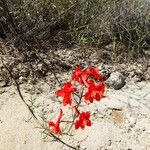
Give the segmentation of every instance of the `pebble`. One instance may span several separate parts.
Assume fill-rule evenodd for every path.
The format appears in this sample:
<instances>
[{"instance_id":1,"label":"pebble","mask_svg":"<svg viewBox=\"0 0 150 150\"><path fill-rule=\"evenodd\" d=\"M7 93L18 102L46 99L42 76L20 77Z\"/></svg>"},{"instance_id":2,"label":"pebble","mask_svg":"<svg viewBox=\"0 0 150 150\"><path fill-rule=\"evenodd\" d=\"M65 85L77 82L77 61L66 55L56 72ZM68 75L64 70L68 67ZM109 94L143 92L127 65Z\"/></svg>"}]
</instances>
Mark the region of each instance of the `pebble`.
<instances>
[{"instance_id":1,"label":"pebble","mask_svg":"<svg viewBox=\"0 0 150 150\"><path fill-rule=\"evenodd\" d=\"M5 89L0 89L0 94L2 94L6 92Z\"/></svg>"},{"instance_id":2,"label":"pebble","mask_svg":"<svg viewBox=\"0 0 150 150\"><path fill-rule=\"evenodd\" d=\"M121 89L125 84L125 78L120 72L116 71L112 73L111 73L110 77L109 77L107 81L106 79L106 82L109 86L114 88L116 90Z\"/></svg>"},{"instance_id":3,"label":"pebble","mask_svg":"<svg viewBox=\"0 0 150 150\"><path fill-rule=\"evenodd\" d=\"M6 82L4 81L0 81L0 87L4 87L6 84Z\"/></svg>"}]
</instances>

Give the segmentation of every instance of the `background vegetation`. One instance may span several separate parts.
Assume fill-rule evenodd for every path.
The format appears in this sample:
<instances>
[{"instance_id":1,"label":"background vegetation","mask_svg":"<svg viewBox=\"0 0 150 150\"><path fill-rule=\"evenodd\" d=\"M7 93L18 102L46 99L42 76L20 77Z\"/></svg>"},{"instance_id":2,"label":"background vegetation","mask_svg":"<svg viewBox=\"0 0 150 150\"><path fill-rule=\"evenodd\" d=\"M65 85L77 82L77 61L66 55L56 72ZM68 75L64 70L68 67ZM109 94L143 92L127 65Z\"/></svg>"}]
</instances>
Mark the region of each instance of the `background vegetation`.
<instances>
[{"instance_id":1,"label":"background vegetation","mask_svg":"<svg viewBox=\"0 0 150 150\"><path fill-rule=\"evenodd\" d=\"M1 38L5 39L9 39L17 47L22 47L23 43L24 43L34 49L40 49L44 50L49 48L54 47L70 46L75 43L85 45L89 45L98 47L102 48L104 47L112 51L117 55L121 53L125 53L130 58L137 58L144 54L143 50L148 52L150 43L150 2L147 0L69 0L71 1L65 0L0 0L0 34ZM109 44L111 48L109 49Z\"/></svg>"}]
</instances>

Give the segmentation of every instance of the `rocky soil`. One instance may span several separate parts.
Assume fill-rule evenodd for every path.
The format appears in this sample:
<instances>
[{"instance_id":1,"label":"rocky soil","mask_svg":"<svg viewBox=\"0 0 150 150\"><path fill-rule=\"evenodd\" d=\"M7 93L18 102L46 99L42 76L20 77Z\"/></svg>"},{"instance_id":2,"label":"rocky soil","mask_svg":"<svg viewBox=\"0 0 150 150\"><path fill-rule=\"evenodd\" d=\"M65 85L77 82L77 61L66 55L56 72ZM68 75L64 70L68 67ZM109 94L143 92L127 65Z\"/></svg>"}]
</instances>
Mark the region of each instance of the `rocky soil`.
<instances>
[{"instance_id":1,"label":"rocky soil","mask_svg":"<svg viewBox=\"0 0 150 150\"><path fill-rule=\"evenodd\" d=\"M92 126L72 133L73 136L64 135L59 137L64 141L80 150L84 149L89 150L150 150L150 61L148 60L138 59L136 63L130 63L122 61L122 58L116 58L112 52L107 52L95 48L85 47L81 48L77 46L73 48L63 49L58 49L54 51L40 52L40 58L35 51L27 51L27 53L17 50L13 47L0 41L0 121L0 150L69 150L70 148L45 136L39 125L32 117L29 111L19 96L15 85L6 68L7 66L9 68L13 76L20 84L21 91L25 99L28 104L34 104L34 111L41 122L44 117L47 121L50 119L54 119L58 113L61 104L54 92L60 87L57 81L52 75L51 69L52 70L56 73L59 80L63 83L70 78L71 71L74 66L78 65L82 67L86 67L90 65L99 67L100 71L104 76L104 80L108 86L108 90L105 94L106 98L102 99L101 102L97 102L83 108L91 111L92 115ZM51 68L47 68L42 60Z\"/></svg>"},{"instance_id":2,"label":"rocky soil","mask_svg":"<svg viewBox=\"0 0 150 150\"><path fill-rule=\"evenodd\" d=\"M101 102L96 102L91 105L85 107L85 109L90 109L92 116L92 126L78 131L73 133L73 136L69 136L65 135L61 136L60 138L70 145L78 147L77 149L98 150L114 150L118 149L123 150L149 150L150 148L150 83L145 81L139 82L127 81L125 85L119 90L115 90L110 87L105 94L106 98L102 99ZM1 93L0 100L0 150L57 150L64 149L64 150L71 149L59 143L52 141L51 138L46 138L42 133L42 129L40 129L38 124L32 119L30 113L18 95L16 88L12 85L7 87L1 87L0 90ZM49 118L54 118L58 114L60 103L55 95L55 90L59 88L58 83L54 81L52 76L48 76L46 82L41 80L40 80L33 84L29 83L21 84L21 90L26 101L29 103L29 100L35 100L35 109L36 115L40 118L44 114ZM70 72L66 72L58 75L58 77L63 82L67 79L69 79Z\"/></svg>"}]
</instances>

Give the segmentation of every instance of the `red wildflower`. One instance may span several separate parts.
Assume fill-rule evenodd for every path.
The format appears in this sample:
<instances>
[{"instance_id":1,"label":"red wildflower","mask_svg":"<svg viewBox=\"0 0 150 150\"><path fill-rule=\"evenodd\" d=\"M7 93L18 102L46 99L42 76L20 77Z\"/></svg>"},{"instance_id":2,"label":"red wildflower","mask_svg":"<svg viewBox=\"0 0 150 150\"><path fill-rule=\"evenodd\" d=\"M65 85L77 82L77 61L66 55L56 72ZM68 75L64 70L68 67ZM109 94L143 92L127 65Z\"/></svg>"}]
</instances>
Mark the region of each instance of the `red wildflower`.
<instances>
[{"instance_id":1,"label":"red wildflower","mask_svg":"<svg viewBox=\"0 0 150 150\"><path fill-rule=\"evenodd\" d=\"M75 72L73 73L72 80L74 80L80 83L81 84L86 84L86 82L88 75L86 70L82 70L80 67L76 66L75 68Z\"/></svg>"},{"instance_id":2,"label":"red wildflower","mask_svg":"<svg viewBox=\"0 0 150 150\"><path fill-rule=\"evenodd\" d=\"M57 91L56 93L57 95L62 97L63 101L63 105L66 106L67 104L71 105L72 101L71 94L77 90L77 88L73 86L71 82L67 82L64 86L64 88Z\"/></svg>"},{"instance_id":3,"label":"red wildflower","mask_svg":"<svg viewBox=\"0 0 150 150\"><path fill-rule=\"evenodd\" d=\"M99 73L98 68L99 67L93 68L95 67L90 66L87 70L88 75L96 79L101 80L102 79L102 75Z\"/></svg>"},{"instance_id":4,"label":"red wildflower","mask_svg":"<svg viewBox=\"0 0 150 150\"><path fill-rule=\"evenodd\" d=\"M90 67L87 69L83 70L77 66L75 68L74 74L73 72L72 80L74 80L80 83L80 84L84 84L86 87L90 87L89 86L87 82L88 77L90 76L96 79L101 80L102 79L102 75L98 72L98 67L96 68Z\"/></svg>"},{"instance_id":5,"label":"red wildflower","mask_svg":"<svg viewBox=\"0 0 150 150\"><path fill-rule=\"evenodd\" d=\"M52 132L55 134L61 134L60 123L60 121L62 117L62 112L63 114L62 109L60 109L60 113L56 123L52 122L54 121L50 121L49 120L48 125L52 127Z\"/></svg>"},{"instance_id":6,"label":"red wildflower","mask_svg":"<svg viewBox=\"0 0 150 150\"><path fill-rule=\"evenodd\" d=\"M79 120L78 118L75 122L75 129L80 129L78 128L84 129L86 124L86 126L91 126L90 113L91 112L84 112L80 113L77 109L75 106L75 108L79 116Z\"/></svg>"},{"instance_id":7,"label":"red wildflower","mask_svg":"<svg viewBox=\"0 0 150 150\"><path fill-rule=\"evenodd\" d=\"M95 84L93 80L89 80L88 84L89 84L88 90L85 94L84 97L86 101L91 101L89 102L93 103L93 100L96 99L97 101L101 101L100 100L103 96L105 90L105 86L103 82L98 83L100 84Z\"/></svg>"}]
</instances>

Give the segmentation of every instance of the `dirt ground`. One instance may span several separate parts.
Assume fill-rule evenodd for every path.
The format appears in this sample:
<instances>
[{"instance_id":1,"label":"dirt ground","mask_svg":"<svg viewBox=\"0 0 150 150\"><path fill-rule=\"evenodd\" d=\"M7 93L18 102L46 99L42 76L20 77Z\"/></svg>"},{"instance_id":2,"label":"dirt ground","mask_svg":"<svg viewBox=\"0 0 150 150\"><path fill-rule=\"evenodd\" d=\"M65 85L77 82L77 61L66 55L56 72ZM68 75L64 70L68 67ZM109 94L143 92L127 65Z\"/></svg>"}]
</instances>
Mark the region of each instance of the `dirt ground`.
<instances>
[{"instance_id":1,"label":"dirt ground","mask_svg":"<svg viewBox=\"0 0 150 150\"><path fill-rule=\"evenodd\" d=\"M70 78L71 70L74 66L78 65L82 67L93 66L98 66L102 67L103 73L107 79L114 70L121 72L126 78L127 76L126 84L122 89L116 90L109 88L105 94L106 98L85 107L85 110L90 110L91 114L92 126L72 133L73 136L64 135L59 137L68 144L75 147L80 150L149 150L150 148L150 70L150 62L145 61L138 59L138 63L122 63L122 57L115 57L111 51L109 53L102 50L86 47L84 48L76 47L72 49L59 49L52 52L49 50L46 54L42 51L39 58L34 51L27 51L27 59L24 54L24 53L10 47L3 43L0 43L0 47L3 53L0 53L1 58L3 58L3 63L10 68L15 79L19 80L22 94L27 103L34 102L34 111L39 120L44 116L47 121L55 119L59 112L60 102L56 96L55 91L60 88L59 84L45 66L42 59L58 73L57 76L63 83ZM11 81L9 73L1 63L0 66L0 145L0 150L69 150L71 149L59 142L53 141L51 137L46 137L39 125L32 117L28 109L19 96L16 88ZM114 58L116 60L110 60Z\"/></svg>"},{"instance_id":2,"label":"dirt ground","mask_svg":"<svg viewBox=\"0 0 150 150\"><path fill-rule=\"evenodd\" d=\"M102 99L101 102L96 102L91 105L87 106L90 110L92 114L92 126L78 131L73 133L73 136L68 136L64 135L60 138L67 143L73 146L78 146L78 149L95 150L149 150L150 148L150 82L146 82L144 81L135 83L130 81L120 90L108 89L106 93L106 98ZM16 89L13 85L6 87L0 88L0 150L60 150L62 149L67 150L71 149L58 142L51 141L51 138L44 138L42 131L37 123L32 119L30 113L20 98ZM26 84L21 84L21 90L26 101L35 98L35 104L36 106L35 111L38 117L44 112L49 117L55 117L58 113L60 104L55 95L55 91L58 87L57 83L54 84L49 81L48 84L41 80L40 80L34 85L30 83ZM60 75L63 80L67 77L68 79L68 72Z\"/></svg>"}]
</instances>

